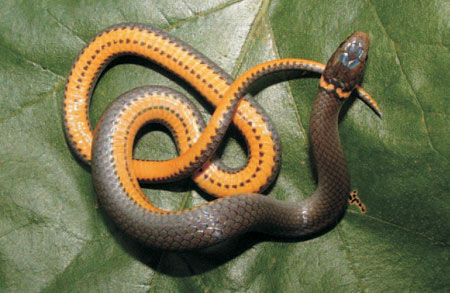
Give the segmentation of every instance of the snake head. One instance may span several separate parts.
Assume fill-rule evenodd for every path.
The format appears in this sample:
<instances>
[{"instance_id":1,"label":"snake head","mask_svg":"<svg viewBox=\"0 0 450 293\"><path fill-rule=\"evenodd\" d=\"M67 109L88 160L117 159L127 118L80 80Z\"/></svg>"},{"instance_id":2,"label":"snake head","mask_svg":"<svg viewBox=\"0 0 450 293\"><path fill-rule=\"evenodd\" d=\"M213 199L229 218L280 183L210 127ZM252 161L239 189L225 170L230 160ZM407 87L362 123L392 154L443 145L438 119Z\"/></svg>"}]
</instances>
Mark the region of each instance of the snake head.
<instances>
[{"instance_id":1,"label":"snake head","mask_svg":"<svg viewBox=\"0 0 450 293\"><path fill-rule=\"evenodd\" d=\"M341 98L347 98L355 87L360 81L363 75L370 42L369 36L363 32L355 32L344 41L338 48L329 60L322 76L321 83L321 87L329 91L334 91Z\"/></svg>"}]
</instances>

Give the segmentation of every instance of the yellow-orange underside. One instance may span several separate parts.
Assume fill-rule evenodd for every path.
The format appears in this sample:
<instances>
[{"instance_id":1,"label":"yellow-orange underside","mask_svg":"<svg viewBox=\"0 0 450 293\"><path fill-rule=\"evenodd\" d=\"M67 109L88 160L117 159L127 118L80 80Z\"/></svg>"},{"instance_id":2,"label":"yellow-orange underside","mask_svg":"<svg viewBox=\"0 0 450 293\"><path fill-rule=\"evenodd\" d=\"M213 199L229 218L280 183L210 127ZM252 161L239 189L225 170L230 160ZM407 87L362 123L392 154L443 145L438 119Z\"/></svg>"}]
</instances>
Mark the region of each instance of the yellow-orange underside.
<instances>
[{"instance_id":1,"label":"yellow-orange underside","mask_svg":"<svg viewBox=\"0 0 450 293\"><path fill-rule=\"evenodd\" d=\"M188 51L184 50L160 35L136 28L120 28L100 35L87 46L75 63L66 87L66 96L64 109L68 136L72 138L78 151L89 161L91 157L92 131L89 126L88 110L90 99L90 91L99 71L110 56L123 52L127 52L147 57L176 73L187 81L212 103L217 106L221 101L230 85L204 63ZM271 135L271 130L267 128L261 116L253 106L246 100L242 99L232 122L245 134L249 147L249 160L245 168L234 174L230 174L219 169L214 165L207 165L203 172L196 174L194 179L201 188L210 193L219 196L226 196L241 193L247 193L258 192L261 185L266 182L274 165L274 142ZM136 176L141 179L160 177L175 171L182 165L189 162L176 159L167 162L133 161Z\"/></svg>"}]
</instances>

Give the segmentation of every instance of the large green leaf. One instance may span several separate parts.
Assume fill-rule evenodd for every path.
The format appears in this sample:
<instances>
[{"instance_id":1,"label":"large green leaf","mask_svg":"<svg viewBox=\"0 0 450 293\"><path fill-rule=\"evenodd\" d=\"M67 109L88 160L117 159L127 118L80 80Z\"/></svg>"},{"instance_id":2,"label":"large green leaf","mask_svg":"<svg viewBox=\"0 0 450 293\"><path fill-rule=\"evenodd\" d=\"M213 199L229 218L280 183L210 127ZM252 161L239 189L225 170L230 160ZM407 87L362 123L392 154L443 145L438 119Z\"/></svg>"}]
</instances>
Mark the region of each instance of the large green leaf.
<instances>
[{"instance_id":1,"label":"large green leaf","mask_svg":"<svg viewBox=\"0 0 450 293\"><path fill-rule=\"evenodd\" d=\"M32 292L37 291L204 291L208 292L237 291L295 292L300 291L450 291L450 240L449 178L450 174L449 69L449 7L445 0L414 1L354 0L327 1L323 0L293 1L274 0L210 1L34 1L3 0L0 12L0 195L0 291ZM352 101L341 116L340 131L354 186L369 209L365 216L352 206L338 226L325 235L308 241L287 243L266 241L260 236L245 237L221 250L181 254L153 251L139 245L126 237L97 206L89 169L78 162L69 150L63 135L61 113L64 85L74 59L86 43L102 28L121 22L143 22L163 29L197 48L234 76L263 61L283 57L300 57L325 62L340 42L354 30L364 30L373 37L369 63L363 85L378 101L384 115L381 121L359 100ZM257 99L268 111L281 133L283 145L283 162L281 174L267 196L288 200L299 200L314 191L315 183L311 170L307 133L310 107L317 88L318 78L304 78L270 87L257 95ZM96 121L108 103L127 90L141 85L162 84L190 93L186 86L138 60L134 62L120 62L106 73L99 82L92 104L92 121ZM165 208L178 209L205 201L190 182L145 189L157 204ZM146 134L139 142L136 155L148 158L167 158L175 155L175 147L165 132L157 131ZM245 156L239 137L228 139L224 154L225 160L232 165L242 164Z\"/></svg>"}]
</instances>

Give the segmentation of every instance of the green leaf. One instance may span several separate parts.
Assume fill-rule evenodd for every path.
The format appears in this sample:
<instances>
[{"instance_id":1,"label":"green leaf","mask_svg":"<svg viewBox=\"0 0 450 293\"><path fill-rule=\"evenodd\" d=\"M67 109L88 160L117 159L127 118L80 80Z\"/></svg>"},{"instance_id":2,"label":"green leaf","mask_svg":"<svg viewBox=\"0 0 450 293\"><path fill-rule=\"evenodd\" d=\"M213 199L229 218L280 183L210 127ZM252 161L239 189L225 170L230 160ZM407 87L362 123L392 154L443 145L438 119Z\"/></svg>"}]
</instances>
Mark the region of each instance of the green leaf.
<instances>
[{"instance_id":1,"label":"green leaf","mask_svg":"<svg viewBox=\"0 0 450 293\"><path fill-rule=\"evenodd\" d=\"M247 292L271 292L428 291L450 291L450 204L450 135L448 2L441 0L420 1L356 0L327 1L323 0L295 1L272 0L211 1L23 1L4 0L0 12L0 260L0 292L68 291ZM252 66L267 60L284 57L297 57L325 62L340 42L355 29L368 32L372 38L369 61L363 85L379 103L384 116L380 120L360 100L354 100L345 108L340 125L341 136L352 177L352 183L369 210L365 216L352 206L338 226L323 236L304 242L258 241L245 237L221 251L179 254L149 250L127 238L97 206L89 169L74 158L66 143L62 130L61 106L66 78L78 53L95 34L105 27L122 22L141 22L161 28L197 48L235 77ZM293 201L307 197L316 188L309 156L308 131L309 111L317 89L318 78L302 78L269 87L257 95L257 99L272 117L280 132L283 145L283 162L281 174L267 196ZM168 85L190 95L183 84L136 62L115 65L102 76L95 91L91 109L94 124L108 103L124 92L141 85ZM145 190L156 204L165 208L178 209L205 201L189 181L173 185L150 187ZM176 155L175 148L166 132L156 131L147 134L138 142L137 156L149 158L168 158ZM224 160L235 167L244 162L245 154L239 136L231 135L224 150ZM247 248L242 243L255 244Z\"/></svg>"}]
</instances>

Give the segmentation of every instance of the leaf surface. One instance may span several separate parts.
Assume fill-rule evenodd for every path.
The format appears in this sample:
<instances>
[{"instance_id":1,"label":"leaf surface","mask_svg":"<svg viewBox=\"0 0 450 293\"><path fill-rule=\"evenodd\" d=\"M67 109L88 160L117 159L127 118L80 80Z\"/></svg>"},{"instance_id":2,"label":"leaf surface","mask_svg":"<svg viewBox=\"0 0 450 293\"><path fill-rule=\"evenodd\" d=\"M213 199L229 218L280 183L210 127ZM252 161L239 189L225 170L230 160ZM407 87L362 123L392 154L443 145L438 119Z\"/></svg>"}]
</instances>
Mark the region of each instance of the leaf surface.
<instances>
[{"instance_id":1,"label":"leaf surface","mask_svg":"<svg viewBox=\"0 0 450 293\"><path fill-rule=\"evenodd\" d=\"M68 291L251 292L450 291L450 228L449 181L450 167L449 70L448 5L444 0L421 1L339 1L311 0L307 1L255 0L229 1L20 1L4 0L0 14L0 170L0 292ZM354 186L369 210L365 216L352 206L337 227L321 237L301 242L255 241L254 246L208 252L180 254L152 251L128 239L97 206L89 169L74 158L66 143L62 128L61 107L66 79L75 58L92 37L105 27L122 22L141 22L160 28L195 47L235 77L256 64L275 58L296 57L325 62L342 40L353 31L361 30L371 34L372 44L363 86L378 101L384 116L380 120L360 100L353 100L344 109L340 123L340 132ZM258 93L257 99L273 119L281 135L283 146L282 171L267 196L292 201L307 197L315 188L307 131L311 104L317 91L318 77L306 77L271 86ZM201 107L206 118L209 114L204 102L179 80L140 61L118 63L104 74L97 85L91 105L91 120L95 123L107 105L125 91L144 85L167 85L186 93ZM205 201L191 182L186 181L174 185L147 187L145 191L158 206L171 209L185 208ZM176 150L167 133L158 130L146 134L138 143L135 156L157 159L176 156ZM241 139L231 131L223 151L224 161L237 167L246 161ZM238 241L253 243L247 237Z\"/></svg>"}]
</instances>

